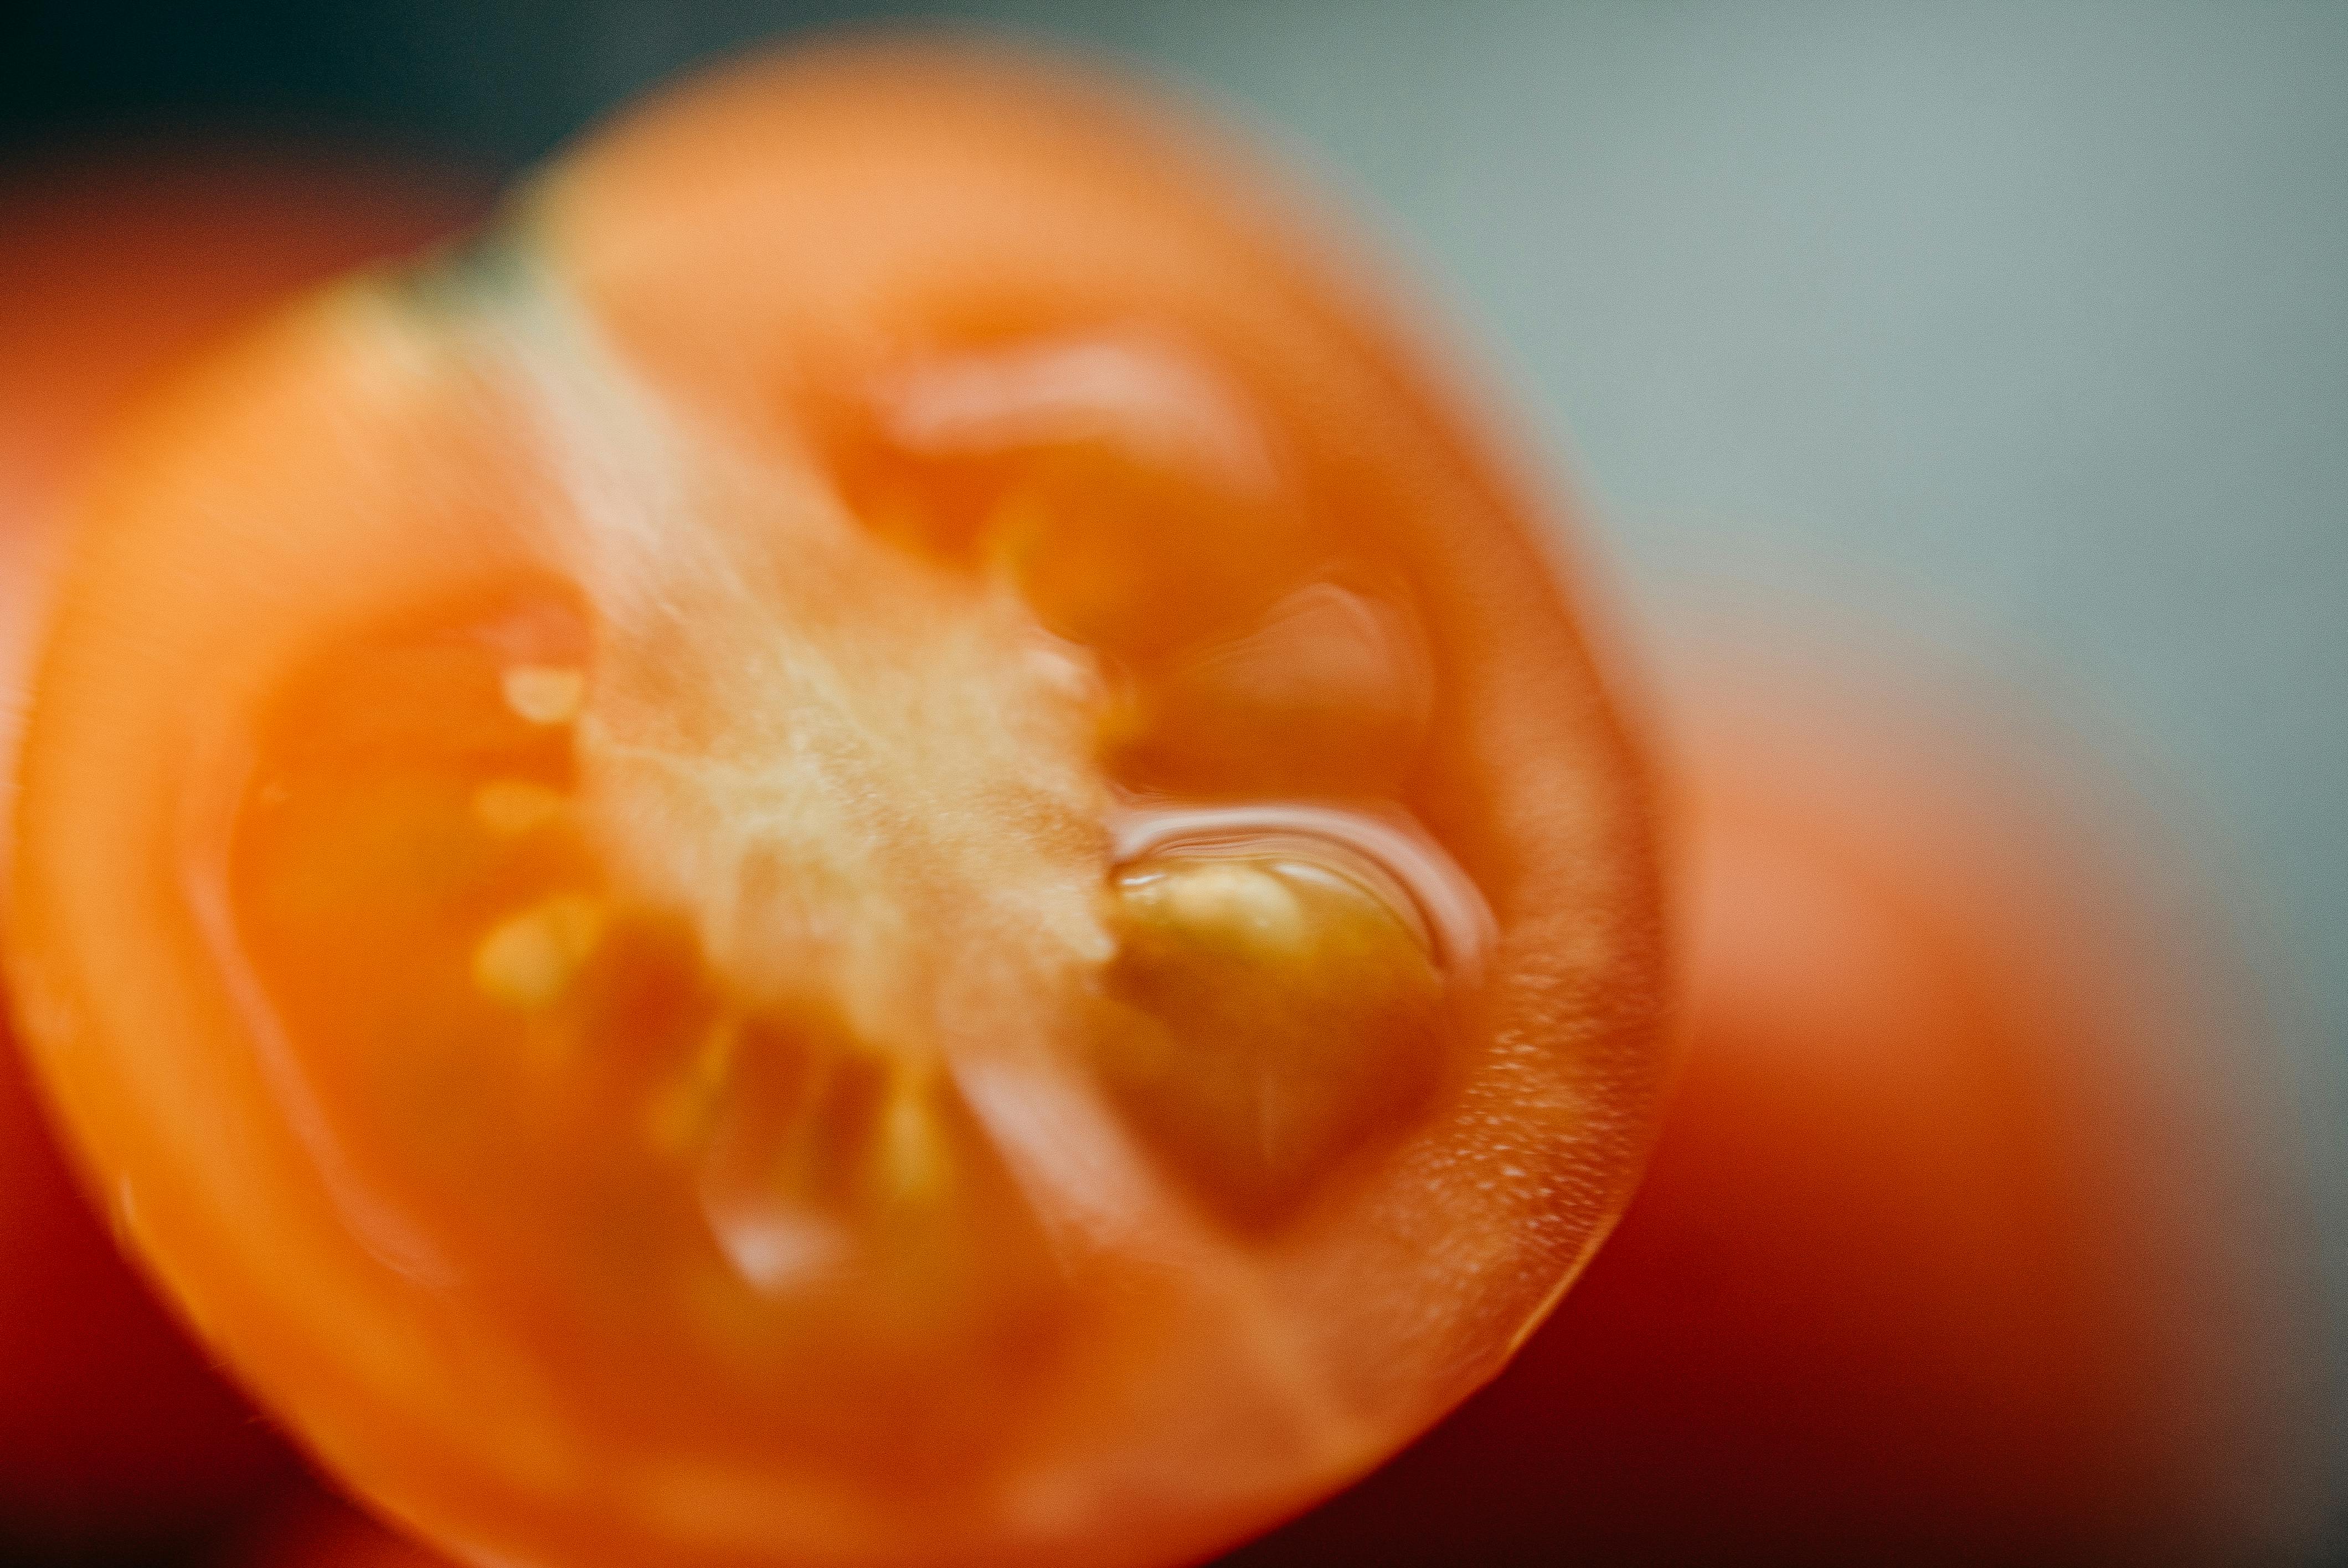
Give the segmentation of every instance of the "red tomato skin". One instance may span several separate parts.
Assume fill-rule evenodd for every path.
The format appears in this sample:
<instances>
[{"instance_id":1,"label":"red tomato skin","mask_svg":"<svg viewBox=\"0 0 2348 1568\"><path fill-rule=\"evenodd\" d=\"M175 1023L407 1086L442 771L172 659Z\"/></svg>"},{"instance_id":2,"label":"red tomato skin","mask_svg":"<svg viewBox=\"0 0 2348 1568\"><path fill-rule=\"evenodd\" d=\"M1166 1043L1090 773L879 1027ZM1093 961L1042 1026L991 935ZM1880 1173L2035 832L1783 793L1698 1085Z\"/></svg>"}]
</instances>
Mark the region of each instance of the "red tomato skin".
<instances>
[{"instance_id":1,"label":"red tomato skin","mask_svg":"<svg viewBox=\"0 0 2348 1568\"><path fill-rule=\"evenodd\" d=\"M1684 703L1694 809L1683 884L1689 958L1685 1069L1643 1188L1591 1267L1503 1375L1426 1439L1352 1491L1228 1560L1231 1568L1317 1564L2201 1563L2301 1560L2312 1533L2321 1442L2307 1401L2316 1296L2292 1267L2294 1203L2252 1153L2278 1130L2241 1089L2275 1036L2207 886L2145 849L2168 841L2112 773L1920 679L1869 695L1821 677L1822 693L1721 664Z\"/></svg>"},{"instance_id":2,"label":"red tomato skin","mask_svg":"<svg viewBox=\"0 0 2348 1568\"><path fill-rule=\"evenodd\" d=\"M0 1324L6 1327L0 1363L0 1541L15 1529L40 1535L139 1527L139 1516L202 1515L274 1480L288 1469L280 1448L254 1415L152 1302L87 1210L12 1057L0 1061Z\"/></svg>"},{"instance_id":3,"label":"red tomato skin","mask_svg":"<svg viewBox=\"0 0 2348 1568\"><path fill-rule=\"evenodd\" d=\"M181 360L299 288L435 239L469 210L471 199L390 163L225 144L198 152L120 145L83 151L0 173L0 298L7 301L8 328L0 334L0 756L12 756L62 516L117 417ZM18 1535L57 1551L69 1540L138 1537L221 1518L294 1473L285 1447L159 1307L91 1212L54 1142L8 1036L0 1030L0 1547Z\"/></svg>"},{"instance_id":4,"label":"red tomato skin","mask_svg":"<svg viewBox=\"0 0 2348 1568\"><path fill-rule=\"evenodd\" d=\"M228 1559L228 1568L457 1568L450 1560L385 1526L338 1500L322 1495L310 1495L282 1511Z\"/></svg>"}]
</instances>

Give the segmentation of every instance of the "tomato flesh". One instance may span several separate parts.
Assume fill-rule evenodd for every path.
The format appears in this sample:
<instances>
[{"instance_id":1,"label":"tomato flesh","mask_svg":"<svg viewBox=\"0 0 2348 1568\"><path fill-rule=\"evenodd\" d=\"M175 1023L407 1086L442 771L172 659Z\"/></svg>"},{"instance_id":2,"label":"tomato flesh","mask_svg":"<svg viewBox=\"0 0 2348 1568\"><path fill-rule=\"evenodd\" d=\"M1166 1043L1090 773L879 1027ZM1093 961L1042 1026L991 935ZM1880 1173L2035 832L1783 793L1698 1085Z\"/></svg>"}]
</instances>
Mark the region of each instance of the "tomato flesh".
<instances>
[{"instance_id":1,"label":"tomato flesh","mask_svg":"<svg viewBox=\"0 0 2348 1568\"><path fill-rule=\"evenodd\" d=\"M1647 1177L1603 1254L1503 1375L1423 1441L1347 1494L1234 1556L1231 1565L1547 1563L1578 1553L1612 1564L2295 1561L2307 1555L2325 1439L2301 1395L2321 1334L2294 1196L2268 1162L2291 1146L2278 1117L2248 1117L2276 1042L2209 886L2188 880L2174 841L2079 743L2015 722L2026 706L2007 693L1993 711L1878 634L1791 657L1817 628L1767 623L1708 657L1682 686L1692 788L1685 915L1687 1060Z\"/></svg>"},{"instance_id":2,"label":"tomato flesh","mask_svg":"<svg viewBox=\"0 0 2348 1568\"><path fill-rule=\"evenodd\" d=\"M161 1272L227 1355L352 1486L454 1552L580 1563L1151 1563L1204 1553L1364 1468L1486 1376L1569 1276L1629 1189L1659 1083L1655 873L1643 779L1523 504L1344 290L1140 116L1045 72L889 56L745 74L623 128L550 179L508 236L425 277L322 300L190 386L102 505L37 711L27 770L25 979L46 1070ZM191 1166L189 1125L229 1126L239 1157ZM93 968L128 941L149 979L108 990ZM1097 243L1102 271L1066 274L1057 240ZM693 179L649 179L684 146Z\"/></svg>"},{"instance_id":3,"label":"tomato flesh","mask_svg":"<svg viewBox=\"0 0 2348 1568\"><path fill-rule=\"evenodd\" d=\"M171 149L126 144L15 165L0 179L0 291L8 322L0 338L0 747L12 767L37 630L46 618L70 501L123 410L164 373L294 291L356 263L419 247L460 220L470 204L416 169L218 144ZM26 1559L217 1520L286 1479L292 1461L268 1427L211 1368L118 1255L113 1239L92 1216L18 1067L15 1040L0 1035L0 1559L21 1539Z\"/></svg>"}]
</instances>

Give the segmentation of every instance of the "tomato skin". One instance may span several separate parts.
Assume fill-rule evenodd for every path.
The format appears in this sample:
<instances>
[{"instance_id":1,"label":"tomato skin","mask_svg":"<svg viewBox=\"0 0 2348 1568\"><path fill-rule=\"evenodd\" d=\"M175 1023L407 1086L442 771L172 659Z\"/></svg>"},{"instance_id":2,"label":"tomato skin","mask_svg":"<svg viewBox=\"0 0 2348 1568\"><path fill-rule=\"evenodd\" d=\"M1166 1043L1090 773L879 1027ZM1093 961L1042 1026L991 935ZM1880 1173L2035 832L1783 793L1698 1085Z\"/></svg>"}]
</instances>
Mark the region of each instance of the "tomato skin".
<instances>
[{"instance_id":1,"label":"tomato skin","mask_svg":"<svg viewBox=\"0 0 2348 1568\"><path fill-rule=\"evenodd\" d=\"M453 1568L449 1560L382 1525L335 1499L314 1497L304 1500L304 1505L280 1514L231 1558L232 1568Z\"/></svg>"},{"instance_id":2,"label":"tomato skin","mask_svg":"<svg viewBox=\"0 0 2348 1568\"><path fill-rule=\"evenodd\" d=\"M214 1519L290 1472L288 1459L266 1425L211 1368L147 1294L93 1218L56 1149L13 1056L0 1064L0 1323L6 1330L0 1367L0 1538L138 1534L169 1522Z\"/></svg>"},{"instance_id":3,"label":"tomato skin","mask_svg":"<svg viewBox=\"0 0 2348 1568\"><path fill-rule=\"evenodd\" d=\"M2250 1117L2272 1030L2221 917L2117 775L1897 656L1871 687L1849 672L1885 662L1880 650L1807 662L1763 642L1743 661L1706 660L1683 691L1694 810L1686 861L1688 1054L1645 1184L1590 1271L1503 1376L1384 1472L1229 1561L1233 1565L1616 1563L1622 1564L2300 1561L2307 1547L2321 1445L2302 1395L2317 1356L2289 1196L2264 1162L2273 1125Z\"/></svg>"},{"instance_id":4,"label":"tomato skin","mask_svg":"<svg viewBox=\"0 0 2348 1568\"><path fill-rule=\"evenodd\" d=\"M8 331L0 336L0 755L14 756L30 655L72 496L102 435L148 384L298 287L431 240L458 220L466 203L407 170L351 159L304 158L227 144L194 153L126 146L49 159L0 175L0 297L7 300ZM220 1517L291 1471L284 1448L161 1312L91 1214L49 1135L9 1038L0 1038L0 1535L121 1537Z\"/></svg>"},{"instance_id":5,"label":"tomato skin","mask_svg":"<svg viewBox=\"0 0 2348 1568\"><path fill-rule=\"evenodd\" d=\"M484 1559L629 1563L1156 1563L1210 1550L1344 1481L1491 1372L1629 1194L1663 1080L1659 876L1644 762L1596 669L1532 501L1375 302L1222 187L1227 165L1056 76L891 58L748 73L592 148L523 209L521 268L347 292L258 334L160 405L95 511L32 721L14 970L47 1083L116 1192L121 1222L208 1337L347 1485L431 1541ZM763 1369L811 1350L765 1327L798 1305L711 1237L709 1183L663 1173L641 1206L578 1201L641 1151L518 1164L592 1223L605 1292L579 1309L567 1253L541 1257L494 1163L592 1099L534 1105L432 1123L467 1182L427 1172L355 1071L286 1113L291 1078L322 1081L367 1048L301 1054L344 1023L299 982L309 933L395 901L324 903L275 829L384 752L375 730L359 685L305 680L354 644L404 670L453 646L484 727L596 739L585 693L630 626L606 615L592 657L490 664L505 593L574 630L595 601L534 529L548 487L506 458L494 378L468 352L546 334L498 288L586 314L596 353L756 452L719 476L850 468L854 409L893 373L1089 332L1169 338L1237 387L1284 446L1272 483L1409 589L1437 696L1381 707L1365 753L1423 723L1433 738L1392 775L1439 854L1489 902L1490 938L1468 918L1457 986L1434 971L1449 938L1391 904L1351 930L1353 956L1408 953L1410 1038L1466 1041L1399 1104L1370 1092L1347 1104L1386 1141L1365 1151L1308 1117L1308 1155L1336 1173L1297 1201L1293 1162L1264 1161L1227 1225L1145 1167L1128 1212L1105 1224L1068 1201L1051 1255L1020 1193L1002 1203L1006 1308L956 1339L972 1291L924 1288L898 1238L929 1235L911 1203L880 1209L879 1267L839 1271L851 1307L894 1288L877 1327L816 1296L852 1368L971 1343L989 1378L906 1375L827 1434L800 1413L810 1379L726 1380L711 1344ZM490 1045L434 1079L435 1103L570 1059L547 1040L603 918L601 885L424 929L433 897L400 883L407 953L455 955L413 989ZM1107 809L1073 829L1016 781L936 816L1007 823L1084 863L1086 909L1127 897ZM998 1089L1054 1072L1115 976L1056 1014L1005 1014L994 985L971 988ZM572 788L557 745L498 752L498 777L432 777L453 844L484 860L480 788ZM701 1022L696 927L630 1016ZM881 580L1001 618L1004 592L896 554ZM826 966L779 974L815 995L758 1070L850 1014ZM864 566L880 548L819 507L778 516ZM1087 1144L1029 1116L1025 1180L1061 1179L1041 1159ZM965 1395L1044 1366L1015 1423ZM1376 877L1323 880L1314 908L1359 910ZM882 1184L843 1161L820 1192L849 1208ZM677 749L609 748L578 789ZM391 1071L446 1036L382 1029ZM1039 637L1018 688L1065 689ZM108 988L101 948L135 951L138 986ZM900 856L919 892L966 862ZM887 1201L925 1189L918 1159L889 1164ZM645 656L636 693L704 666ZM638 1286L616 1263L650 1253L684 1261ZM903 1144L818 1128L817 1152ZM1311 902L1256 882L1241 914ZM671 820L645 811L593 819L613 836ZM199 1129L227 1128L235 1158L201 1159ZM786 626L829 631L843 592ZM969 1187L1010 1191L1000 1153ZM561 874L601 876L578 839ZM1211 889L1173 911L1241 907Z\"/></svg>"}]
</instances>

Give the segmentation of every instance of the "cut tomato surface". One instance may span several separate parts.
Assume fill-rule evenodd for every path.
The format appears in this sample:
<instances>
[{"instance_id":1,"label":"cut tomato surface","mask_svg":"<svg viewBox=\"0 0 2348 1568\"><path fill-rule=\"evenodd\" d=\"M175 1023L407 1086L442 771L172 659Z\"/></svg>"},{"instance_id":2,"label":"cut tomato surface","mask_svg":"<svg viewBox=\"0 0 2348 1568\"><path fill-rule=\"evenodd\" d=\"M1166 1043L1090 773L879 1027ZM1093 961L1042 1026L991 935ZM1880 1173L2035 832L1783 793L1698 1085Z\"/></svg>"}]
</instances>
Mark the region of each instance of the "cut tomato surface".
<instances>
[{"instance_id":1,"label":"cut tomato surface","mask_svg":"<svg viewBox=\"0 0 2348 1568\"><path fill-rule=\"evenodd\" d=\"M1635 1179L1663 1077L1662 948L1649 784L1581 630L1551 523L1372 292L1268 184L1166 115L1048 67L897 52L757 66L693 86L588 143L463 257L322 298L180 386L98 498L42 671L26 764L15 972L38 1060L132 1235L211 1341L342 1478L432 1542L479 1560L596 1563L1171 1563L1210 1552L1368 1467L1491 1374L1584 1260Z\"/></svg>"},{"instance_id":2,"label":"cut tomato surface","mask_svg":"<svg viewBox=\"0 0 2348 1568\"><path fill-rule=\"evenodd\" d=\"M2168 1563L2309 1560L2324 1440L2312 1404L2323 1320L2301 1264L2311 1250L2284 1167L2286 1119L2258 1102L2278 1064L2276 1028L2215 888L2112 765L1869 637L1793 653L1812 633L1785 628L1726 641L1681 685L1692 804L1684 917L1686 1062L1646 1180L1605 1251L1505 1374L1422 1442L1358 1488L1234 1557L1230 1568L1404 1565Z\"/></svg>"},{"instance_id":3,"label":"cut tomato surface","mask_svg":"<svg viewBox=\"0 0 2348 1568\"><path fill-rule=\"evenodd\" d=\"M30 651L43 617L71 498L105 431L144 385L298 289L370 259L418 246L460 220L462 201L416 171L356 158L290 155L228 144L171 152L129 145L47 157L0 175L0 756L14 757ZM7 1538L139 1534L223 1513L288 1470L283 1448L157 1307L81 1199L18 1067L15 1040L0 1035L0 1556Z\"/></svg>"}]
</instances>

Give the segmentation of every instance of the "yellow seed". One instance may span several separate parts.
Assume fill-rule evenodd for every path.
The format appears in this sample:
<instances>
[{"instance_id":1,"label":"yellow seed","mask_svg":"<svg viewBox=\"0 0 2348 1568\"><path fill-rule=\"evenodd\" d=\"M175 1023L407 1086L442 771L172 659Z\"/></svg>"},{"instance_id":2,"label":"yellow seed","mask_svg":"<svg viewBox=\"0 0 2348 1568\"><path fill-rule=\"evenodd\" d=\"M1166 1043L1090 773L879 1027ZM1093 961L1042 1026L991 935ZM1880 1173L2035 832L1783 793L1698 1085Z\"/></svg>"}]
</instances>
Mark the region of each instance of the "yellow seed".
<instances>
[{"instance_id":1,"label":"yellow seed","mask_svg":"<svg viewBox=\"0 0 2348 1568\"><path fill-rule=\"evenodd\" d=\"M585 687L584 673L576 668L542 665L516 665L503 671L502 687L506 703L516 714L532 724L555 725L575 720L582 705Z\"/></svg>"},{"instance_id":2,"label":"yellow seed","mask_svg":"<svg viewBox=\"0 0 2348 1568\"><path fill-rule=\"evenodd\" d=\"M1235 845L1230 858L1172 855L1138 865L1118 880L1123 907L1120 953L1105 978L1110 995L1131 1011L1102 1034L1097 1060L1111 1095L1153 1151L1230 1220L1248 1228L1281 1224L1349 1153L1394 1134L1418 1113L1441 1074L1445 979L1426 945L1369 876L1304 853Z\"/></svg>"},{"instance_id":3,"label":"yellow seed","mask_svg":"<svg viewBox=\"0 0 2348 1568\"><path fill-rule=\"evenodd\" d=\"M500 837L516 837L530 832L561 815L567 809L567 801L560 792L524 779L498 779L482 784L474 793L471 804L476 822L488 832Z\"/></svg>"},{"instance_id":4,"label":"yellow seed","mask_svg":"<svg viewBox=\"0 0 2348 1568\"><path fill-rule=\"evenodd\" d=\"M600 901L579 894L553 897L499 923L484 937L474 954L472 971L476 985L488 996L512 1008L533 1010L548 1007L563 994L593 949L602 934L607 913Z\"/></svg>"},{"instance_id":5,"label":"yellow seed","mask_svg":"<svg viewBox=\"0 0 2348 1568\"><path fill-rule=\"evenodd\" d=\"M1307 943L1312 934L1303 905L1282 877L1252 862L1202 860L1168 863L1159 874L1132 881L1127 885L1128 906L1143 917L1263 954L1292 953Z\"/></svg>"},{"instance_id":6,"label":"yellow seed","mask_svg":"<svg viewBox=\"0 0 2348 1568\"><path fill-rule=\"evenodd\" d=\"M900 1200L921 1201L933 1196L944 1186L949 1170L929 1100L929 1073L910 1068L894 1074L878 1131L876 1156L887 1192Z\"/></svg>"},{"instance_id":7,"label":"yellow seed","mask_svg":"<svg viewBox=\"0 0 2348 1568\"><path fill-rule=\"evenodd\" d=\"M660 1093L651 1104L646 1120L647 1139L656 1150L672 1154L682 1153L694 1145L708 1123L711 1112L730 1077L739 1030L731 1018L719 1020L712 1028L685 1073Z\"/></svg>"}]
</instances>

